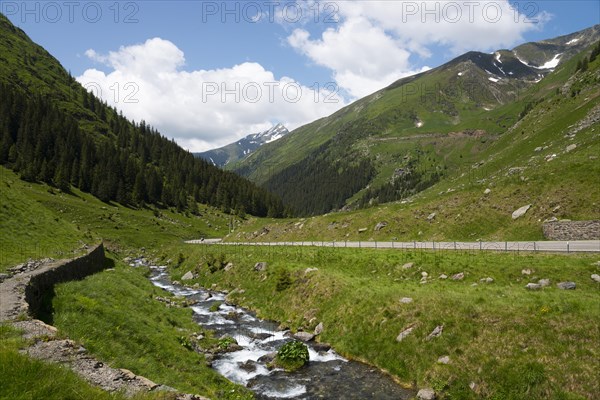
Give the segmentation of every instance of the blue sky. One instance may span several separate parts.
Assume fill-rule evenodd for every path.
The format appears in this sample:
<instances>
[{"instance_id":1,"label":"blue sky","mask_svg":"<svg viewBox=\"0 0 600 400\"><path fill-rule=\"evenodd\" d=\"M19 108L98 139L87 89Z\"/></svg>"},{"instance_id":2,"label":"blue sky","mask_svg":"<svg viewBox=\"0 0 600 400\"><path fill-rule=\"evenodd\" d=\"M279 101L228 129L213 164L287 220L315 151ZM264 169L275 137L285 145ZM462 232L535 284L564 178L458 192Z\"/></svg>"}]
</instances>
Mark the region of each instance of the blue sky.
<instances>
[{"instance_id":1,"label":"blue sky","mask_svg":"<svg viewBox=\"0 0 600 400\"><path fill-rule=\"evenodd\" d=\"M521 43L567 34L600 23L600 2L596 1L444 1L340 1L269 2L265 1L94 1L75 2L57 1L27 2L1 0L0 10L35 41L47 49L75 76L133 119L143 119L156 126L167 136L176 138L181 145L195 151L225 144L246 134L264 129L279 121L293 128L333 112L352 101L379 89L400 78L438 65L468 50L492 51L499 48L511 48Z\"/></svg>"}]
</instances>

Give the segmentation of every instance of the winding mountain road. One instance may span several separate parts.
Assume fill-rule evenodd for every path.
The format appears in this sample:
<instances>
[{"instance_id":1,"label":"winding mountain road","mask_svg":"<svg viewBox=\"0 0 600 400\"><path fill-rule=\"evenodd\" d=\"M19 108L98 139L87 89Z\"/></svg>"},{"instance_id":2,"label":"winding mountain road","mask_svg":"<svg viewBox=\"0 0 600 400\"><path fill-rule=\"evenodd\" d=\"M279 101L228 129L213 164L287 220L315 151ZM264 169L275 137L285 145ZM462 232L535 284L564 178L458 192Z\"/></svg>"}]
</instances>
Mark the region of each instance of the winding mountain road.
<instances>
[{"instance_id":1,"label":"winding mountain road","mask_svg":"<svg viewBox=\"0 0 600 400\"><path fill-rule=\"evenodd\" d=\"M220 239L201 239L185 241L189 244L221 245L234 246L307 246L341 248L413 249L436 250L477 251L498 251L517 252L521 251L532 252L576 253L600 253L600 240L568 241L509 241L501 242L497 241L491 242L439 242L429 241L399 242L389 241L385 242L373 241L309 241L287 242L224 242Z\"/></svg>"}]
</instances>

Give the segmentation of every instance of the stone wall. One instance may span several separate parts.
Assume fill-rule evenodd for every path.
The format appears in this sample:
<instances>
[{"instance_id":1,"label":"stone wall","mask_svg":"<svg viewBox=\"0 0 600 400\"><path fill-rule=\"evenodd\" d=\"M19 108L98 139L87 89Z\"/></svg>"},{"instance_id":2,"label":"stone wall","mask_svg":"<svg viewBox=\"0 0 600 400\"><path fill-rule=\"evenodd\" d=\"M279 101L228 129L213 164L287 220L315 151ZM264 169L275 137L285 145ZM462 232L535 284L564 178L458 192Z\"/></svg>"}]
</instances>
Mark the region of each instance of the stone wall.
<instances>
[{"instance_id":1,"label":"stone wall","mask_svg":"<svg viewBox=\"0 0 600 400\"><path fill-rule=\"evenodd\" d=\"M545 238L551 240L561 240L565 241L584 240L600 240L600 220L594 220L590 221L562 221L548 222L543 224L543 233Z\"/></svg>"},{"instance_id":2,"label":"stone wall","mask_svg":"<svg viewBox=\"0 0 600 400\"><path fill-rule=\"evenodd\" d=\"M25 299L28 306L28 313L35 318L37 318L41 309L44 297L47 292L53 289L55 284L76 280L80 280L90 275L100 271L106 268L105 256L103 244L101 243L89 252L88 254L76 259L68 260L32 276L25 288Z\"/></svg>"}]
</instances>

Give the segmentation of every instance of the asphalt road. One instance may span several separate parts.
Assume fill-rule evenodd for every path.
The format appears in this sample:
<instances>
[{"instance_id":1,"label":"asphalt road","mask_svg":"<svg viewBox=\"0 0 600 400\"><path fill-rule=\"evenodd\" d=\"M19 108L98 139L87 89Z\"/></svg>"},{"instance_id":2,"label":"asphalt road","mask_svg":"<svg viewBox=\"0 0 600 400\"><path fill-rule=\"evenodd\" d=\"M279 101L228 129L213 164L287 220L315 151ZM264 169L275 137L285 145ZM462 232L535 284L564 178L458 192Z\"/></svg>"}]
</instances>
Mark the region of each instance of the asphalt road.
<instances>
[{"instance_id":1,"label":"asphalt road","mask_svg":"<svg viewBox=\"0 0 600 400\"><path fill-rule=\"evenodd\" d=\"M439 250L450 250L501 251L522 251L568 253L575 252L600 253L600 240L570 241L535 241L507 242L413 242L386 242L364 241L333 241L275 242L224 242L220 239L206 239L185 241L189 244L216 244L233 246L237 245L256 246L306 246L346 248L416 249Z\"/></svg>"}]
</instances>

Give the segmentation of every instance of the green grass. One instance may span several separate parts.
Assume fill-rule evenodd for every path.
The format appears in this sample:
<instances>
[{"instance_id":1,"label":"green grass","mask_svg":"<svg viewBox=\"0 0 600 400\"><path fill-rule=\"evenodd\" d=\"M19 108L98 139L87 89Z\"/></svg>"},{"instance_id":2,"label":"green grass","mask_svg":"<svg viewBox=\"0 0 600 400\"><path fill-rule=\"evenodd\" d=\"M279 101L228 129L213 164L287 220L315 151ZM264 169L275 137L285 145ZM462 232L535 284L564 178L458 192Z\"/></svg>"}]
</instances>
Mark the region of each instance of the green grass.
<instances>
[{"instance_id":1,"label":"green grass","mask_svg":"<svg viewBox=\"0 0 600 400\"><path fill-rule=\"evenodd\" d=\"M394 237L400 240L542 240L542 222L552 217L575 220L600 219L600 213L600 164L597 157L600 152L600 137L594 124L580 131L572 138L567 135L579 122L600 105L600 85L597 76L600 70L600 57L591 65L589 71L570 82L574 85L586 82L578 96L564 95L559 91L573 72L577 58L564 64L524 95L519 104L541 100L518 125L484 143L474 138L422 138L412 141L400 137L393 140L366 139L365 143L377 157L382 173L374 182L381 183L388 179L403 154L414 151L414 145L425 154L424 159L434 164L421 166L443 165L448 166L444 177L439 183L409 199L407 203L395 202L361 210L333 213L312 218L288 220L250 219L227 239L232 241L249 240L269 241L328 240L389 240ZM523 217L515 221L510 217L513 211L526 204L532 204L532 209ZM372 231L376 224L384 220L390 225L378 232ZM252 234L261 230L264 225L270 230L269 234L259 236ZM427 216L434 212L438 215L434 221L428 221ZM565 152L569 144L577 144L576 150ZM509 172L511 168L523 168L522 172L513 174ZM482 194L487 187L493 191L489 196ZM368 233L358 234L359 228L368 228ZM556 154L556 158L548 162L545 157Z\"/></svg>"},{"instance_id":2,"label":"green grass","mask_svg":"<svg viewBox=\"0 0 600 400\"><path fill-rule=\"evenodd\" d=\"M25 355L19 353L19 349L24 348L26 344L19 331L7 325L0 325L0 375L2 379L2 385L0 385L0 398L15 400L36 400L40 399L51 400L86 400L90 399L107 400L123 400L128 398L120 393L110 394L92 386L67 368L58 365L30 359ZM169 397L165 394L139 394L133 399L165 399Z\"/></svg>"},{"instance_id":3,"label":"green grass","mask_svg":"<svg viewBox=\"0 0 600 400\"><path fill-rule=\"evenodd\" d=\"M218 342L192 320L191 308L169 308L154 298L169 296L165 292L153 286L147 277L147 270L143 268L134 269L117 261L115 270L96 274L82 281L58 285L53 303L54 313L54 325L70 338L80 341L90 352L115 367L126 368L137 374L142 375L158 383L174 387L181 391L199 394L217 399L247 399L253 397L247 390L228 381L206 365L204 356L191 350L187 339L203 334L207 337L198 343L204 348L209 348Z\"/></svg>"},{"instance_id":4,"label":"green grass","mask_svg":"<svg viewBox=\"0 0 600 400\"><path fill-rule=\"evenodd\" d=\"M589 278L600 269L592 265L599 257L520 254L433 252L351 249L188 246L176 249L186 254L186 263L171 271L175 280L193 266L200 275L197 282L206 287L216 283L221 290L245 289L245 293L233 295L233 301L257 311L260 317L287 322L294 329L311 330L322 320L325 328L320 340L332 343L336 350L349 357L366 361L388 371L407 385L431 386L442 389L446 398L544 399L553 398L593 398L600 389L597 379L600 335L600 295L598 284ZM235 265L231 271L210 272L205 262L220 254ZM552 281L552 286L537 293L525 289L526 283L546 277ZM557 282L571 280L577 283L576 291L560 291L555 286ZM394 339L402 330L416 323L414 332L400 344ZM424 339L435 327L444 324L443 336L430 341ZM464 281L438 280L440 274L450 275L464 271ZM259 261L268 261L267 273L254 272L253 265ZM282 274L291 275L291 285L278 285ZM450 355L450 365L436 364L439 356ZM424 270L431 279L426 285L419 283ZM535 270L531 277L523 276L520 271L526 268ZM400 304L401 297L410 297L415 300L409 304ZM491 276L495 281L488 285L478 280ZM402 270L406 262L415 262L413 269ZM471 381L478 385L474 392L469 387ZM305 269L310 267L319 270L305 274Z\"/></svg>"},{"instance_id":5,"label":"green grass","mask_svg":"<svg viewBox=\"0 0 600 400\"><path fill-rule=\"evenodd\" d=\"M31 258L53 257L58 258L69 258L78 253L73 251L80 249L82 245L95 243L101 239L110 247L117 249L161 248L164 244L202 237L222 237L227 231L227 227L230 217L211 207L200 206L200 216L158 209L133 209L112 203L107 204L90 195L74 189L72 194L63 193L44 184L28 183L23 181L13 172L0 166L0 249L0 271Z\"/></svg>"}]
</instances>

